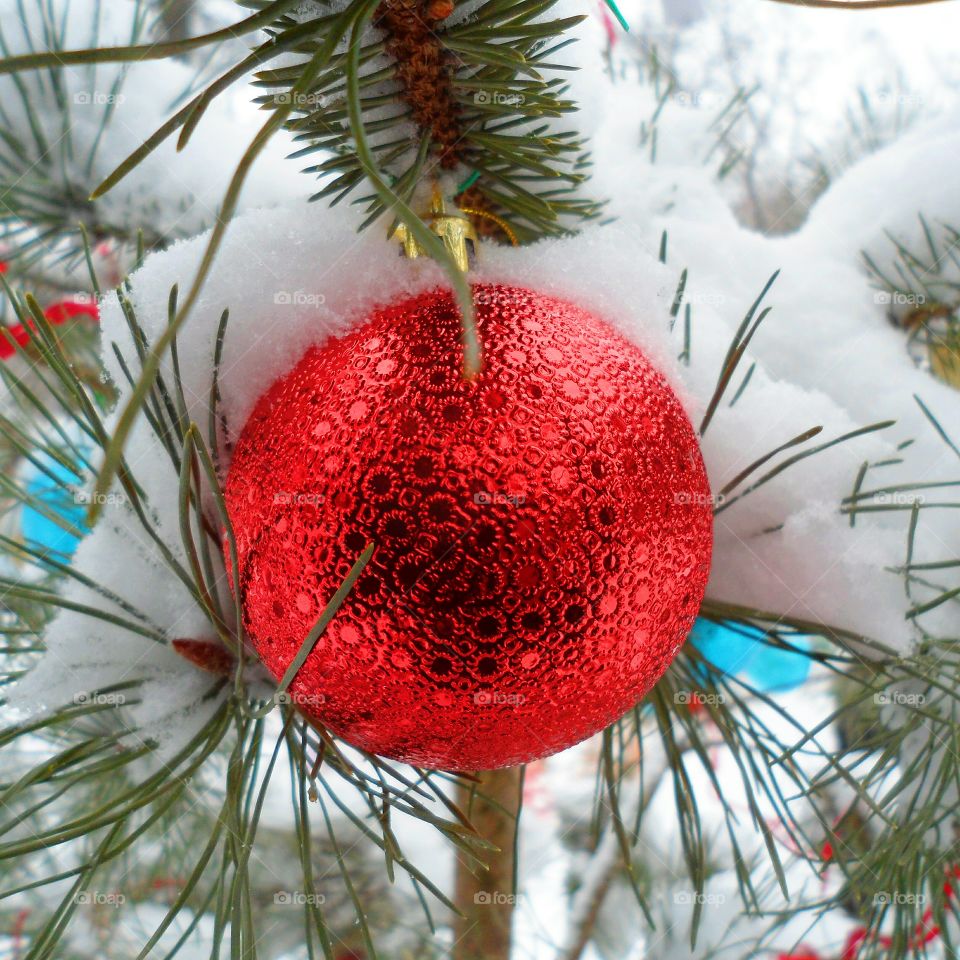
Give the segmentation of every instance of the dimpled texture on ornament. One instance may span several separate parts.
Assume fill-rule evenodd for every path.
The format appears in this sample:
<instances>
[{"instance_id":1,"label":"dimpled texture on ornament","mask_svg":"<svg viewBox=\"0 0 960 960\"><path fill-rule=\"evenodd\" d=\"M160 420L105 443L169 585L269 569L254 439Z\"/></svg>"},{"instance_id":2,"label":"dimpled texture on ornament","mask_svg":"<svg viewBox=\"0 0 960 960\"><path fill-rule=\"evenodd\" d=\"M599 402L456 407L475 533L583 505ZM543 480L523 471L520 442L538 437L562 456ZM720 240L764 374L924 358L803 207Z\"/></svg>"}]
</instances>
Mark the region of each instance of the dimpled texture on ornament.
<instances>
[{"instance_id":1,"label":"dimpled texture on ornament","mask_svg":"<svg viewBox=\"0 0 960 960\"><path fill-rule=\"evenodd\" d=\"M226 487L227 506L236 537L246 629L269 670L279 679L367 543L375 543L375 554L289 688L294 703L348 742L373 753L429 767L456 770L495 768L533 760L568 747L605 727L638 701L667 668L692 626L707 580L712 540L709 488L694 431L668 383L639 350L604 321L566 302L518 288L485 284L474 289L484 362L481 377L469 383L461 376L461 321L450 294L434 290L380 310L344 337L312 349L260 398L237 443Z\"/></svg>"}]
</instances>

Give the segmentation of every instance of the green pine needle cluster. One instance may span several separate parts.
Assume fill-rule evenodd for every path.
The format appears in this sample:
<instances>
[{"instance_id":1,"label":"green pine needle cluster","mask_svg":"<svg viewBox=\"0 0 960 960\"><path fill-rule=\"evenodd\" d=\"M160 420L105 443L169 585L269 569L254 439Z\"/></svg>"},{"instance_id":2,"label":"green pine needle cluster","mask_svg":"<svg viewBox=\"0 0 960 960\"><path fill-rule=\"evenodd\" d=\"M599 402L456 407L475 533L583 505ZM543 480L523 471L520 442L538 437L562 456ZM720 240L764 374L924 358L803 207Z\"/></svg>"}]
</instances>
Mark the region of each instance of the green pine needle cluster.
<instances>
[{"instance_id":1,"label":"green pine needle cluster","mask_svg":"<svg viewBox=\"0 0 960 960\"><path fill-rule=\"evenodd\" d=\"M584 18L547 19L555 0L487 0L468 18L447 27L442 21L433 26L436 38L451 64L450 79L459 138L456 145L461 179L474 175L478 191L493 208L507 218L522 242L567 232L577 220L597 216L598 204L577 195L589 165L585 145L574 129L555 133L547 123L573 113L577 106L568 99L561 53L572 41L562 36ZM429 130L417 130L386 52L382 30L360 32L357 51L339 50L294 104L289 126L303 146L293 157L321 156L322 160L306 169L325 180L316 197L338 202L366 184L368 192L355 199L364 206L366 226L389 210L389 197L369 192L364 154L397 197L408 205L426 178L439 175L438 148ZM339 15L331 13L311 19L283 18L268 30L278 47L308 59L321 50L336 28ZM260 100L267 108L292 101L304 65L302 61L258 72L256 84L273 92ZM350 84L351 59L356 61L355 84ZM365 22L372 21L377 9L371 4ZM362 132L351 117L362 120Z\"/></svg>"}]
</instances>

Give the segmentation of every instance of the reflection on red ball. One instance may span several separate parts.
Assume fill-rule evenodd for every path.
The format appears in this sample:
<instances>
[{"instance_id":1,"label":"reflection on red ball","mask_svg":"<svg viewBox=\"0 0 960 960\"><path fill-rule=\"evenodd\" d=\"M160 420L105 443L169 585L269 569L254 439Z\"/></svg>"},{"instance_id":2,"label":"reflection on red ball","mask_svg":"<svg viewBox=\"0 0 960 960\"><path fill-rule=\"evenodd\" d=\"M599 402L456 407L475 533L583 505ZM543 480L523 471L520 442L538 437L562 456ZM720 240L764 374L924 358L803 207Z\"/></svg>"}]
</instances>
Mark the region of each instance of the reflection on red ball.
<instances>
[{"instance_id":1,"label":"reflection on red ball","mask_svg":"<svg viewBox=\"0 0 960 960\"><path fill-rule=\"evenodd\" d=\"M433 290L378 311L347 335L311 350L260 398L238 441L226 486L227 507L234 527L247 631L268 668L279 678L367 542L376 544L375 554L289 690L299 707L356 747L423 766L458 770L495 768L529 761L568 747L606 726L635 704L665 670L688 634L705 590L713 538L709 488L694 431L669 385L638 349L604 321L568 303L519 288L483 284L474 289L485 365L477 382L465 382L461 375L460 320L450 293Z\"/></svg>"}]
</instances>

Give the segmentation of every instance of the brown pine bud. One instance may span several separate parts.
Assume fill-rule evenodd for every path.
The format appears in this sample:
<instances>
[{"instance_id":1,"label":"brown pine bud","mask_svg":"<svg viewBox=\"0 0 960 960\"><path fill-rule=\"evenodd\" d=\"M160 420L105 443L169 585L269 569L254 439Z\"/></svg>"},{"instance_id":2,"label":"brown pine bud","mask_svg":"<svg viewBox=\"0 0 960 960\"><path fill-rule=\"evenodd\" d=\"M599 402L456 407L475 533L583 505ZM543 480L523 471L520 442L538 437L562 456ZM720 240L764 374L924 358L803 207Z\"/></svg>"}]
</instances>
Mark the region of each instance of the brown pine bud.
<instances>
[{"instance_id":1,"label":"brown pine bud","mask_svg":"<svg viewBox=\"0 0 960 960\"><path fill-rule=\"evenodd\" d=\"M454 9L454 0L429 0L426 9L426 15L428 19L437 21L445 19L451 15Z\"/></svg>"},{"instance_id":2,"label":"brown pine bud","mask_svg":"<svg viewBox=\"0 0 960 960\"><path fill-rule=\"evenodd\" d=\"M219 676L229 676L233 673L236 661L233 655L221 643L214 641L187 639L174 639L171 645L176 652L201 670Z\"/></svg>"}]
</instances>

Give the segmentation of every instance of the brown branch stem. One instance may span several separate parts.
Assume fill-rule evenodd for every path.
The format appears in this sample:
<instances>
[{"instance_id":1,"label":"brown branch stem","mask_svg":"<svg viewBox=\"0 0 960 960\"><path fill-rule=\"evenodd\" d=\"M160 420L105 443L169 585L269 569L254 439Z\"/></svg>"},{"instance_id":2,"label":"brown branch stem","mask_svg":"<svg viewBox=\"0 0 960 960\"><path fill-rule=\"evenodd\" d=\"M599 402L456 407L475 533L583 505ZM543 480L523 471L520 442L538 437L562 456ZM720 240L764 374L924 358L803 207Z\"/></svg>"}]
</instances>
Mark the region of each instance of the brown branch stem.
<instances>
[{"instance_id":1,"label":"brown branch stem","mask_svg":"<svg viewBox=\"0 0 960 960\"><path fill-rule=\"evenodd\" d=\"M462 849L457 852L454 902L461 915L455 919L452 960L510 960L511 924L517 896L514 886L514 847L520 803L521 767L501 770L478 772L475 781L462 780L458 785L456 800L482 838L497 847L473 857Z\"/></svg>"}]
</instances>

